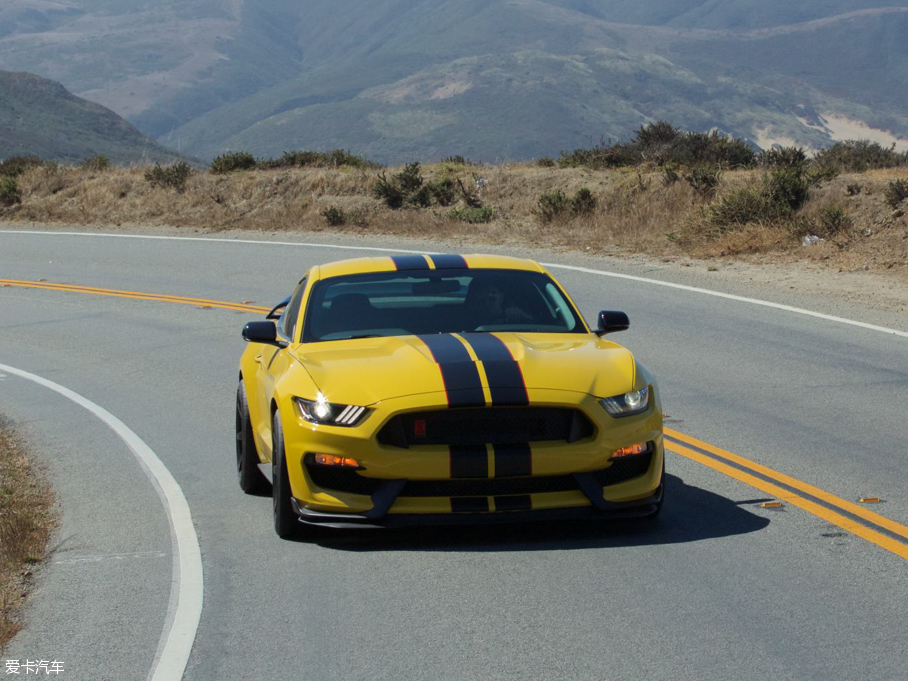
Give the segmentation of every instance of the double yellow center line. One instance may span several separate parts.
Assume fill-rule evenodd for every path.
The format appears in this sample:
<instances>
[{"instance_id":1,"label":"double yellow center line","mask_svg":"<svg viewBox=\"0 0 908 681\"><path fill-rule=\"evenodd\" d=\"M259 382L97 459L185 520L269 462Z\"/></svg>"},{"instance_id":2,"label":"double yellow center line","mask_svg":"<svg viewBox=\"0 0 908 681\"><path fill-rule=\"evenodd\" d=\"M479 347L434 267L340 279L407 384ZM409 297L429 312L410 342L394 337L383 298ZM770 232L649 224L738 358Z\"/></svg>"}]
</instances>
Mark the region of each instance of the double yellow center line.
<instances>
[{"instance_id":1,"label":"double yellow center line","mask_svg":"<svg viewBox=\"0 0 908 681\"><path fill-rule=\"evenodd\" d=\"M674 430L665 428L665 448L788 503L895 554L908 561L908 527L809 484ZM34 281L0 279L0 287L15 287L30 288L188 305L253 313L268 312L270 308L254 305L248 302L236 303L198 298Z\"/></svg>"}]
</instances>

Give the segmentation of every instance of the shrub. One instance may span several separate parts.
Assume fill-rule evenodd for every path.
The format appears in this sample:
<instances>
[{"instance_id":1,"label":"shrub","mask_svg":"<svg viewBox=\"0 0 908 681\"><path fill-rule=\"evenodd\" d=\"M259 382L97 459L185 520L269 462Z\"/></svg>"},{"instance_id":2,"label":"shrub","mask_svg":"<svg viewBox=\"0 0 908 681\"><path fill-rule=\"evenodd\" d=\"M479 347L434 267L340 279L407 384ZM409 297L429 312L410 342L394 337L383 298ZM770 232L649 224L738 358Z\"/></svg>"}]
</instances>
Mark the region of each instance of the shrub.
<instances>
[{"instance_id":1,"label":"shrub","mask_svg":"<svg viewBox=\"0 0 908 681\"><path fill-rule=\"evenodd\" d=\"M850 196L856 196L862 193L863 189L863 186L854 182L853 184L848 184L846 188L846 193Z\"/></svg>"},{"instance_id":2,"label":"shrub","mask_svg":"<svg viewBox=\"0 0 908 681\"><path fill-rule=\"evenodd\" d=\"M799 169L790 167L778 167L765 180L763 193L772 207L783 214L788 214L802 207L807 200L808 196L809 184Z\"/></svg>"},{"instance_id":3,"label":"shrub","mask_svg":"<svg viewBox=\"0 0 908 681\"><path fill-rule=\"evenodd\" d=\"M719 186L721 178L721 170L716 166L701 165L693 168L684 174L685 181L703 198L709 198L713 196L717 190Z\"/></svg>"},{"instance_id":4,"label":"shrub","mask_svg":"<svg viewBox=\"0 0 908 681\"><path fill-rule=\"evenodd\" d=\"M809 186L817 186L825 182L835 179L840 173L840 167L833 163L827 161L819 163L813 162L806 167L805 178Z\"/></svg>"},{"instance_id":5,"label":"shrub","mask_svg":"<svg viewBox=\"0 0 908 681\"><path fill-rule=\"evenodd\" d=\"M807 164L808 160L807 155L804 149L799 147L782 147L780 148L773 148L761 152L757 157L757 163L762 166L771 168L778 167L789 167L802 168Z\"/></svg>"},{"instance_id":6,"label":"shrub","mask_svg":"<svg viewBox=\"0 0 908 681\"><path fill-rule=\"evenodd\" d=\"M833 205L824 209L819 218L819 222L816 226L816 231L819 236L826 237L834 236L852 228L854 222L841 206Z\"/></svg>"},{"instance_id":7,"label":"shrub","mask_svg":"<svg viewBox=\"0 0 908 681\"><path fill-rule=\"evenodd\" d=\"M372 193L374 197L382 201L391 209L400 209L403 205L406 196L395 180L395 176L389 179L383 171L372 187Z\"/></svg>"},{"instance_id":8,"label":"shrub","mask_svg":"<svg viewBox=\"0 0 908 681\"><path fill-rule=\"evenodd\" d=\"M760 222L772 216L772 212L763 192L758 189L750 187L742 187L722 197L719 201L708 206L706 210L708 222L724 231L730 226L740 226L755 222Z\"/></svg>"},{"instance_id":9,"label":"shrub","mask_svg":"<svg viewBox=\"0 0 908 681\"><path fill-rule=\"evenodd\" d=\"M488 223L492 221L495 214L493 209L488 206L482 206L480 207L468 207L455 209L449 212L449 216L453 219L472 224L477 224Z\"/></svg>"},{"instance_id":10,"label":"shrub","mask_svg":"<svg viewBox=\"0 0 908 681\"><path fill-rule=\"evenodd\" d=\"M341 209L333 206L322 211L321 215L325 218L328 225L331 226L341 226L347 223L347 214Z\"/></svg>"},{"instance_id":11,"label":"shrub","mask_svg":"<svg viewBox=\"0 0 908 681\"><path fill-rule=\"evenodd\" d=\"M97 155L84 160L79 166L80 169L95 172L103 172L111 167L111 162L108 157L101 155Z\"/></svg>"},{"instance_id":12,"label":"shrub","mask_svg":"<svg viewBox=\"0 0 908 681\"><path fill-rule=\"evenodd\" d=\"M409 195L406 200L407 205L416 208L427 208L431 206L433 194L431 187L427 185L421 186L414 192Z\"/></svg>"},{"instance_id":13,"label":"shrub","mask_svg":"<svg viewBox=\"0 0 908 681\"><path fill-rule=\"evenodd\" d=\"M543 157L536 160L536 165L540 167L550 168L555 167L556 163L551 157Z\"/></svg>"},{"instance_id":14,"label":"shrub","mask_svg":"<svg viewBox=\"0 0 908 681\"><path fill-rule=\"evenodd\" d=\"M546 222L550 222L562 215L570 208L570 201L562 190L558 189L552 192L543 194L538 198L536 207L532 212Z\"/></svg>"},{"instance_id":15,"label":"shrub","mask_svg":"<svg viewBox=\"0 0 908 681\"><path fill-rule=\"evenodd\" d=\"M578 190L574 196L570 199L570 209L573 215L586 215L594 212L597 206L598 202L596 198L589 189L584 187Z\"/></svg>"},{"instance_id":16,"label":"shrub","mask_svg":"<svg viewBox=\"0 0 908 681\"><path fill-rule=\"evenodd\" d=\"M0 206L8 207L21 203L21 194L15 177L11 175L0 176Z\"/></svg>"},{"instance_id":17,"label":"shrub","mask_svg":"<svg viewBox=\"0 0 908 681\"><path fill-rule=\"evenodd\" d=\"M424 181L421 172L421 166L419 162L414 162L407 165L404 170L394 176L396 181L402 190L407 194L411 194L419 191L422 186Z\"/></svg>"},{"instance_id":18,"label":"shrub","mask_svg":"<svg viewBox=\"0 0 908 681\"><path fill-rule=\"evenodd\" d=\"M278 159L269 159L260 161L256 166L265 169L320 167L333 167L378 168L378 164L344 150L337 149L329 152L301 151L286 152Z\"/></svg>"},{"instance_id":19,"label":"shrub","mask_svg":"<svg viewBox=\"0 0 908 681\"><path fill-rule=\"evenodd\" d=\"M14 156L8 158L0 163L0 176L6 176L17 177L30 168L43 166L45 163L40 157L34 156Z\"/></svg>"},{"instance_id":20,"label":"shrub","mask_svg":"<svg viewBox=\"0 0 908 681\"><path fill-rule=\"evenodd\" d=\"M640 165L648 162L662 167L669 164L691 167L704 164L715 165L724 168L746 168L756 165L757 156L753 147L745 141L721 134L716 131L705 133L684 132L668 123L662 121L641 127L635 132L634 139L628 142L607 145L602 143L591 149L578 149L572 152L562 152L558 162L561 167L588 167L592 169Z\"/></svg>"},{"instance_id":21,"label":"shrub","mask_svg":"<svg viewBox=\"0 0 908 681\"><path fill-rule=\"evenodd\" d=\"M210 171L215 174L222 174L236 171L240 171L254 169L256 166L255 158L250 154L246 152L234 152L217 156L211 164Z\"/></svg>"},{"instance_id":22,"label":"shrub","mask_svg":"<svg viewBox=\"0 0 908 681\"><path fill-rule=\"evenodd\" d=\"M436 202L441 206L449 206L457 201L457 190L453 180L449 178L444 178L439 180L430 186L430 190Z\"/></svg>"},{"instance_id":23,"label":"shrub","mask_svg":"<svg viewBox=\"0 0 908 681\"><path fill-rule=\"evenodd\" d=\"M814 158L814 162L819 164L828 163L838 166L847 171L856 172L861 172L871 169L890 168L904 166L908 166L908 153L897 153L894 148L884 148L879 143L866 140L849 140L837 143L832 146L819 152Z\"/></svg>"},{"instance_id":24,"label":"shrub","mask_svg":"<svg viewBox=\"0 0 908 681\"><path fill-rule=\"evenodd\" d=\"M441 162L444 164L459 165L465 166L482 165L473 162L461 155L451 155L443 158Z\"/></svg>"},{"instance_id":25,"label":"shrub","mask_svg":"<svg viewBox=\"0 0 908 681\"><path fill-rule=\"evenodd\" d=\"M901 179L890 181L885 193L887 204L894 209L898 207L901 202L908 198L908 180Z\"/></svg>"},{"instance_id":26,"label":"shrub","mask_svg":"<svg viewBox=\"0 0 908 681\"><path fill-rule=\"evenodd\" d=\"M185 161L179 161L167 166L163 166L156 164L145 172L145 179L153 186L173 189L180 193L185 191L187 182L192 172L191 168Z\"/></svg>"}]
</instances>

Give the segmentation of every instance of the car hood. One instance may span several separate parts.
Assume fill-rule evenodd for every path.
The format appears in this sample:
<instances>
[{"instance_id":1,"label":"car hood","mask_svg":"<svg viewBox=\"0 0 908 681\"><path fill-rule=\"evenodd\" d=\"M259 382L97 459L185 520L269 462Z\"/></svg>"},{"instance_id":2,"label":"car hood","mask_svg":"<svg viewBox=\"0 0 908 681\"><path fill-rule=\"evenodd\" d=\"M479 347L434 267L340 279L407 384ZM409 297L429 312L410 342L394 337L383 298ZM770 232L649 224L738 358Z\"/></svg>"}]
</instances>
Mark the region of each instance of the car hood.
<instances>
[{"instance_id":1,"label":"car hood","mask_svg":"<svg viewBox=\"0 0 908 681\"><path fill-rule=\"evenodd\" d=\"M333 403L367 405L383 400L419 394L445 391L442 369L426 342L415 336L404 336L333 341L299 346L296 354L322 393ZM635 376L635 359L628 350L616 344L588 334L495 333L513 359L518 365L526 388L573 391L603 397L619 394L632 389ZM482 369L478 374L483 387L496 389L500 371ZM476 352L467 335L454 338L466 339L471 351L464 355L469 363L481 364L473 358L484 353Z\"/></svg>"}]
</instances>

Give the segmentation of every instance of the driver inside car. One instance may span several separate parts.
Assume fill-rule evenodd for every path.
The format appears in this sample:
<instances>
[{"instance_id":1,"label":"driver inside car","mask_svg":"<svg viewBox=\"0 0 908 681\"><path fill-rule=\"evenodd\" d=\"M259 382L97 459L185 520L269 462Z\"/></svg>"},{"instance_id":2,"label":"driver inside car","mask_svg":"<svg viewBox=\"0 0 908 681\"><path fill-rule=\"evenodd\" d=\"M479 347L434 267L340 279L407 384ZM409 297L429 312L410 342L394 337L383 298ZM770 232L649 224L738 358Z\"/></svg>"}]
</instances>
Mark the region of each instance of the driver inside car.
<instances>
[{"instance_id":1,"label":"driver inside car","mask_svg":"<svg viewBox=\"0 0 908 681\"><path fill-rule=\"evenodd\" d=\"M472 321L476 322L476 328L489 325L504 324L518 324L533 321L533 317L525 311L513 303L502 288L493 281L485 280L479 280L474 282L470 289L467 299Z\"/></svg>"}]
</instances>

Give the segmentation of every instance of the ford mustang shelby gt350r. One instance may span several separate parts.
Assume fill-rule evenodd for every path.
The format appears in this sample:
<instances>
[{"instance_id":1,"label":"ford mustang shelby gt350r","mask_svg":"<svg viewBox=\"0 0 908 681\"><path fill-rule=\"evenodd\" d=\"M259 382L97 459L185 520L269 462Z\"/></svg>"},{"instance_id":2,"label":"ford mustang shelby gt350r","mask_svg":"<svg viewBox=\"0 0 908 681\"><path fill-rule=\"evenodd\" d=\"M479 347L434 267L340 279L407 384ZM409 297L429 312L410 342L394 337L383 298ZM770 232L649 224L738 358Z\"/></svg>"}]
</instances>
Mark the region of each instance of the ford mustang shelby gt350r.
<instances>
[{"instance_id":1,"label":"ford mustang shelby gt350r","mask_svg":"<svg viewBox=\"0 0 908 681\"><path fill-rule=\"evenodd\" d=\"M250 493L272 489L275 530L283 538L307 526L394 526L406 524L515 521L577 517L653 516L661 509L664 485L663 415L656 381L628 350L602 337L629 327L627 316L620 312L600 312L597 331L591 331L564 290L544 268L532 261L488 255L404 255L347 260L313 267L289 296L262 321L247 324L242 335L249 344L241 357L236 419L237 467L241 489Z\"/></svg>"}]
</instances>

